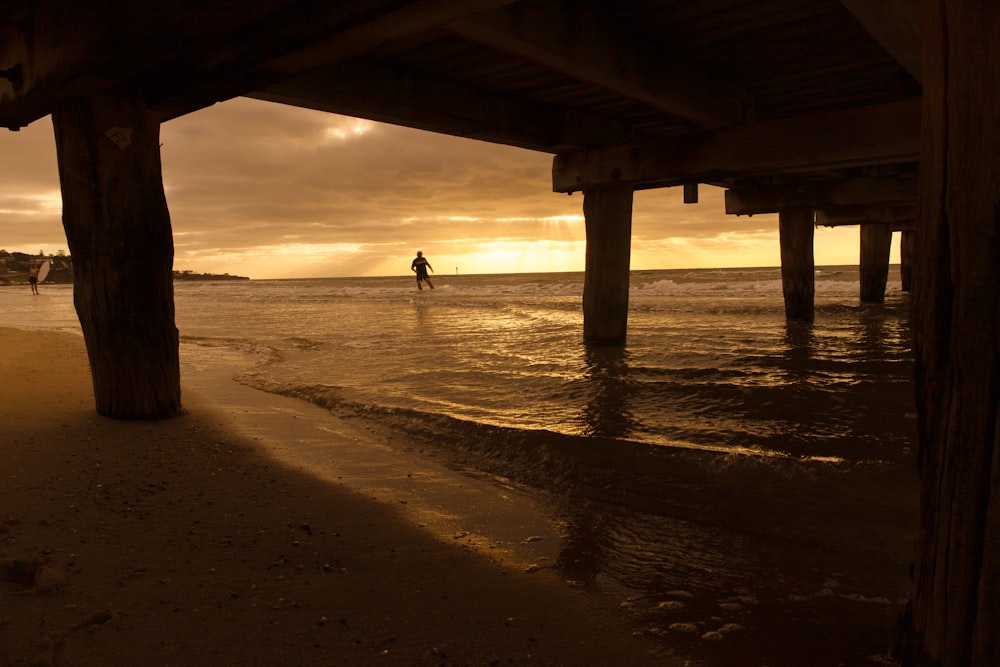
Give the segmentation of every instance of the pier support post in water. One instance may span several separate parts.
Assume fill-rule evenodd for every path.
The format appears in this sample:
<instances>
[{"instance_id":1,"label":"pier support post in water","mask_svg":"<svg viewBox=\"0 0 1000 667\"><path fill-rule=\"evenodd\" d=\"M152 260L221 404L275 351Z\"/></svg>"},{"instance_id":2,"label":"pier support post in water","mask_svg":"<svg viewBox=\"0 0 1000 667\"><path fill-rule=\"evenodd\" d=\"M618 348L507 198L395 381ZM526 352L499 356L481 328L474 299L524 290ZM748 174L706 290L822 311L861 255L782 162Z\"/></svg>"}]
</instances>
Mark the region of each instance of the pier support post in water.
<instances>
[{"instance_id":1,"label":"pier support post in water","mask_svg":"<svg viewBox=\"0 0 1000 667\"><path fill-rule=\"evenodd\" d=\"M174 417L181 413L178 334L174 319L172 270L173 250L171 226L162 183L159 146L159 117L133 98L111 95L60 102L53 115L63 206L63 222L73 260L74 276L74 303L79 316L90 361L97 412L105 416L129 419L157 419Z\"/></svg>"},{"instance_id":2,"label":"pier support post in water","mask_svg":"<svg viewBox=\"0 0 1000 667\"><path fill-rule=\"evenodd\" d=\"M923 4L923 113L920 173L920 201L914 273L915 390L919 430L917 465L920 477L920 526L910 612L903 619L896 658L906 667L933 665L940 667L984 667L996 665L1000 652L1000 596L1000 413L1000 291L1000 255L997 251L1000 234L1000 67L1000 3L927 0Z\"/></svg>"},{"instance_id":3,"label":"pier support post in water","mask_svg":"<svg viewBox=\"0 0 1000 667\"><path fill-rule=\"evenodd\" d=\"M794 321L814 321L815 270L813 242L814 236L813 211L808 208L796 208L779 211L779 228L782 284L784 298L786 319Z\"/></svg>"},{"instance_id":4,"label":"pier support post in water","mask_svg":"<svg viewBox=\"0 0 1000 667\"><path fill-rule=\"evenodd\" d=\"M907 228L900 233L900 266L901 288L903 292L911 292L913 288L913 267L915 259L915 244L916 232Z\"/></svg>"},{"instance_id":5,"label":"pier support post in water","mask_svg":"<svg viewBox=\"0 0 1000 667\"><path fill-rule=\"evenodd\" d=\"M860 298L863 303L883 303L885 298L885 291L887 282L892 235L891 227L887 224L873 223L861 225L860 236Z\"/></svg>"},{"instance_id":6,"label":"pier support post in water","mask_svg":"<svg viewBox=\"0 0 1000 667\"><path fill-rule=\"evenodd\" d=\"M584 190L584 210L587 239L583 304L585 341L600 344L623 345L626 339L627 327L633 190L631 185L618 185Z\"/></svg>"}]
</instances>

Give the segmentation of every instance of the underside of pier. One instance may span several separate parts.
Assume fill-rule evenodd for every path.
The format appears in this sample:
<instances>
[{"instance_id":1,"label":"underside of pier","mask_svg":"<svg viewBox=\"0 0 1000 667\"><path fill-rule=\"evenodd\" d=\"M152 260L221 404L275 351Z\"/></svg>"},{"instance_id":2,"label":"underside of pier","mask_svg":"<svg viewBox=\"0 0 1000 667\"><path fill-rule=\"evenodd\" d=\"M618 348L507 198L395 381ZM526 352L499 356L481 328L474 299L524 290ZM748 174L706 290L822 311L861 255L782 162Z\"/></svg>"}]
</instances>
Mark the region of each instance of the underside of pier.
<instances>
[{"instance_id":1,"label":"underside of pier","mask_svg":"<svg viewBox=\"0 0 1000 667\"><path fill-rule=\"evenodd\" d=\"M699 3L670 0L358 0L333 3L308 0L211 0L181 5L171 0L68 3L61 0L0 0L0 126L15 130L51 113L56 133L65 227L76 272L76 303L90 355L98 411L119 418L160 419L181 412L177 338L171 284L172 240L159 169L158 124L239 95L541 151L553 154L552 189L562 193L582 192L587 238L583 336L591 343L622 345L626 342L632 197L636 190L683 186L685 201L696 201L699 183L725 187L727 214L778 213L787 318L813 319L813 225L858 225L862 301L882 300L892 234L901 231L904 287L915 289L924 520L912 613L904 628L901 654L908 665L988 665L1000 656L998 585L1000 581L1000 503L997 370L998 197L1000 10L990 4L932 0L707 0Z\"/></svg>"}]
</instances>

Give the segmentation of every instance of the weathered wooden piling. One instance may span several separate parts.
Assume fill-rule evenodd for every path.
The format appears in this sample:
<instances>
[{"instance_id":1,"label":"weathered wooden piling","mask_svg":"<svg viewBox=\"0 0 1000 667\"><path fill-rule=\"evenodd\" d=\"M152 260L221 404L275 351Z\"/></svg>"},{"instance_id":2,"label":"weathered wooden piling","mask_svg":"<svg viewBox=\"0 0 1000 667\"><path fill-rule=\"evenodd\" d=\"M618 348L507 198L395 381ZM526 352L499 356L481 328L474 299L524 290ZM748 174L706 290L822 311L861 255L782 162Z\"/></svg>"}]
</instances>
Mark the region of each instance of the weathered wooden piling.
<instances>
[{"instance_id":1,"label":"weathered wooden piling","mask_svg":"<svg viewBox=\"0 0 1000 667\"><path fill-rule=\"evenodd\" d=\"M813 244L814 232L813 211L808 208L792 208L779 211L779 233L782 285L785 307L786 319L796 321L812 321L814 317L815 269Z\"/></svg>"},{"instance_id":2,"label":"weathered wooden piling","mask_svg":"<svg viewBox=\"0 0 1000 667\"><path fill-rule=\"evenodd\" d=\"M585 189L583 205L587 240L586 249L584 291L583 296L584 340L591 343L618 345L624 344L627 330L633 189L630 184Z\"/></svg>"},{"instance_id":3,"label":"weathered wooden piling","mask_svg":"<svg viewBox=\"0 0 1000 667\"><path fill-rule=\"evenodd\" d=\"M924 114L920 204L914 277L915 384L920 439L916 462L922 480L920 534L917 557L912 570L915 585L910 613L904 619L898 659L905 667L931 665L946 667L985 667L998 664L1000 656L1000 598L997 594L1000 572L1000 357L996 344L1000 330L1000 266L996 245L1000 234L1000 91L1000 4L927 0L924 5Z\"/></svg>"},{"instance_id":4,"label":"weathered wooden piling","mask_svg":"<svg viewBox=\"0 0 1000 667\"><path fill-rule=\"evenodd\" d=\"M913 267L915 260L915 247L916 233L911 229L905 229L900 232L900 267L901 289L905 292L911 292L913 288Z\"/></svg>"},{"instance_id":5,"label":"weathered wooden piling","mask_svg":"<svg viewBox=\"0 0 1000 667\"><path fill-rule=\"evenodd\" d=\"M859 264L860 286L860 298L863 303L883 303L885 298L885 292L887 281L892 234L891 225L880 223L861 224L860 235L860 260Z\"/></svg>"},{"instance_id":6,"label":"weathered wooden piling","mask_svg":"<svg viewBox=\"0 0 1000 667\"><path fill-rule=\"evenodd\" d=\"M53 115L63 207L63 222L74 267L74 302L80 320L90 360L97 412L105 416L130 419L157 419L177 416L181 412L178 332L175 325L172 274L173 249L171 225L162 183L159 146L159 118L136 100L122 95L70 99L57 105Z\"/></svg>"}]
</instances>

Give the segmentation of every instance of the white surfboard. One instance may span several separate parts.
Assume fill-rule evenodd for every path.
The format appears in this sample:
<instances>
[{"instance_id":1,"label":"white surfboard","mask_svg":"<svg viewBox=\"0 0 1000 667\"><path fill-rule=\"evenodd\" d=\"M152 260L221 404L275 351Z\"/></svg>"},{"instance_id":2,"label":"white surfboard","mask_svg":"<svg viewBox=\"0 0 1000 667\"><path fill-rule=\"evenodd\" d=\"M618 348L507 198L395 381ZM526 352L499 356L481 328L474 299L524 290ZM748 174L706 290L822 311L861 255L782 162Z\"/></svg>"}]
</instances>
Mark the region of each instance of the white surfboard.
<instances>
[{"instance_id":1,"label":"white surfboard","mask_svg":"<svg viewBox=\"0 0 1000 667\"><path fill-rule=\"evenodd\" d=\"M43 282L46 278L49 272L51 263L49 260L44 261L39 268L37 279L39 283Z\"/></svg>"}]
</instances>

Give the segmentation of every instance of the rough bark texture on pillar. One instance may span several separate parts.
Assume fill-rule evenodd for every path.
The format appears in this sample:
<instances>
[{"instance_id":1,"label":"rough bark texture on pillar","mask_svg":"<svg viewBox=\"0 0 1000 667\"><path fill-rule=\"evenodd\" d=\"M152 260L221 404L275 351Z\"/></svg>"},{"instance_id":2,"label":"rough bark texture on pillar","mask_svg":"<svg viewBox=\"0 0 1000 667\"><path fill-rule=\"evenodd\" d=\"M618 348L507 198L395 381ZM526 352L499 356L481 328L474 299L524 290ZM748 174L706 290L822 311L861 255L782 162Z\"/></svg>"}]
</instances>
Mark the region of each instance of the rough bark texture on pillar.
<instances>
[{"instance_id":1,"label":"rough bark texture on pillar","mask_svg":"<svg viewBox=\"0 0 1000 667\"><path fill-rule=\"evenodd\" d=\"M583 301L585 342L618 345L624 344L626 339L629 295L631 227L633 192L631 186L625 185L586 190L584 194L584 208L587 242Z\"/></svg>"},{"instance_id":2,"label":"rough bark texture on pillar","mask_svg":"<svg viewBox=\"0 0 1000 667\"><path fill-rule=\"evenodd\" d=\"M81 323L91 364L97 412L110 417L132 419L156 419L174 417L181 413L178 345L178 332L175 326L172 273L173 247L170 220L162 184L159 148L159 118L136 101L125 97L109 96L63 102L53 114L63 205L63 222L74 266L74 302Z\"/></svg>"},{"instance_id":3,"label":"rough bark texture on pillar","mask_svg":"<svg viewBox=\"0 0 1000 667\"><path fill-rule=\"evenodd\" d=\"M927 0L923 25L925 47L923 141L921 164L921 215L917 225L917 263L914 276L914 319L919 437L918 466L921 479L921 526L910 615L904 619L900 658L906 666L985 667L1000 664L1000 351L1000 177L1000 47L1000 3Z\"/></svg>"},{"instance_id":4,"label":"rough bark texture on pillar","mask_svg":"<svg viewBox=\"0 0 1000 667\"><path fill-rule=\"evenodd\" d=\"M914 230L903 230L900 235L900 261L901 289L905 292L911 292L913 288L913 267L915 259L915 249L916 235Z\"/></svg>"},{"instance_id":5,"label":"rough bark texture on pillar","mask_svg":"<svg viewBox=\"0 0 1000 667\"><path fill-rule=\"evenodd\" d=\"M794 321L814 321L815 272L814 251L813 247L814 231L813 212L809 209L792 209L779 212L779 234L782 282L786 319Z\"/></svg>"},{"instance_id":6,"label":"rough bark texture on pillar","mask_svg":"<svg viewBox=\"0 0 1000 667\"><path fill-rule=\"evenodd\" d=\"M863 303L884 303L885 295L888 273L892 234L891 227L886 224L862 224L860 235L860 262L859 266L860 282L860 298Z\"/></svg>"}]
</instances>

